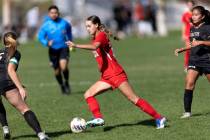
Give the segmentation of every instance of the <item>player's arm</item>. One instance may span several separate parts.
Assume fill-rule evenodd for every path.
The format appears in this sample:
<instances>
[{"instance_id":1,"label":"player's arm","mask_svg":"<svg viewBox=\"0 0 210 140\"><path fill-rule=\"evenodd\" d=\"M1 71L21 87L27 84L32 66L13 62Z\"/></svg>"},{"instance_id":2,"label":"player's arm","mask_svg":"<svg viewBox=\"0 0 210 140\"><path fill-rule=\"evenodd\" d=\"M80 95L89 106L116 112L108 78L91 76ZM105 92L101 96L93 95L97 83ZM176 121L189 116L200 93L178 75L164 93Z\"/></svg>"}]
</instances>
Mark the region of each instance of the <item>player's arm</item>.
<instances>
[{"instance_id":1,"label":"player's arm","mask_svg":"<svg viewBox=\"0 0 210 140\"><path fill-rule=\"evenodd\" d=\"M16 69L18 65L17 63L19 63L14 59L12 58L9 63L8 66L8 73L11 79L18 89L21 95L22 99L25 99L26 97L26 92L24 88L21 83L20 79L16 71Z\"/></svg>"},{"instance_id":2,"label":"player's arm","mask_svg":"<svg viewBox=\"0 0 210 140\"><path fill-rule=\"evenodd\" d=\"M72 41L73 40L72 31L71 25L68 23L66 23L66 28L67 34L66 32L67 37L66 39L68 42L68 40Z\"/></svg>"},{"instance_id":3,"label":"player's arm","mask_svg":"<svg viewBox=\"0 0 210 140\"><path fill-rule=\"evenodd\" d=\"M204 45L210 47L210 41L198 41L196 40L191 43L192 47L195 47L200 45Z\"/></svg>"},{"instance_id":4,"label":"player's arm","mask_svg":"<svg viewBox=\"0 0 210 140\"><path fill-rule=\"evenodd\" d=\"M178 56L178 54L186 51L192 49L190 48L195 47L201 45L205 45L210 46L210 41L199 41L195 39L194 38L192 42L190 42L190 45L189 43L188 47L176 49L175 51L175 55Z\"/></svg>"},{"instance_id":5,"label":"player's arm","mask_svg":"<svg viewBox=\"0 0 210 140\"><path fill-rule=\"evenodd\" d=\"M190 47L180 48L176 49L174 53L175 53L176 56L178 56L178 54L186 51L191 49L191 45Z\"/></svg>"},{"instance_id":6,"label":"player's arm","mask_svg":"<svg viewBox=\"0 0 210 140\"><path fill-rule=\"evenodd\" d=\"M44 26L42 26L39 31L38 34L38 39L41 43L43 46L47 47L48 45L48 41L46 37L47 35L46 30L45 32Z\"/></svg>"},{"instance_id":7,"label":"player's arm","mask_svg":"<svg viewBox=\"0 0 210 140\"><path fill-rule=\"evenodd\" d=\"M72 47L73 48L77 48L89 50L96 50L101 44L101 42L96 42L93 44L74 44L73 42L69 41L67 41L66 44L71 48Z\"/></svg>"},{"instance_id":8,"label":"player's arm","mask_svg":"<svg viewBox=\"0 0 210 140\"><path fill-rule=\"evenodd\" d=\"M193 40L190 44L190 46L185 48L180 48L175 50L175 55L178 56L178 54L191 49L193 47L195 47L201 45L209 46L210 48L210 41L203 41Z\"/></svg>"},{"instance_id":9,"label":"player's arm","mask_svg":"<svg viewBox=\"0 0 210 140\"><path fill-rule=\"evenodd\" d=\"M22 85L20 81L19 77L16 72L16 69L17 65L13 63L9 63L8 66L8 73L11 79L17 87L18 89L23 87L22 86Z\"/></svg>"}]
</instances>

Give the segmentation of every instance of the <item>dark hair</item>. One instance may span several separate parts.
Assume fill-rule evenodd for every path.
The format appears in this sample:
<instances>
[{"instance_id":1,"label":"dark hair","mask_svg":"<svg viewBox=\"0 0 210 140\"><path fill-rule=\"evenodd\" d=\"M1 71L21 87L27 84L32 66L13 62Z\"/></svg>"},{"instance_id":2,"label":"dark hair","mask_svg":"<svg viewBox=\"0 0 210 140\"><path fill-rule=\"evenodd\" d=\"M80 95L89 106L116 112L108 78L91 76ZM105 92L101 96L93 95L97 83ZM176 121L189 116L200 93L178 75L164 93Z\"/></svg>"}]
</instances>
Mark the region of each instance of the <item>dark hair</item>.
<instances>
[{"instance_id":1,"label":"dark hair","mask_svg":"<svg viewBox=\"0 0 210 140\"><path fill-rule=\"evenodd\" d=\"M106 28L104 24L102 24L100 18L98 16L94 15L91 16L86 19L86 20L90 21L94 24L98 24L99 28L100 31L104 31L107 35L111 37L115 40L119 40L119 38Z\"/></svg>"},{"instance_id":2,"label":"dark hair","mask_svg":"<svg viewBox=\"0 0 210 140\"><path fill-rule=\"evenodd\" d=\"M203 17L204 15L204 19L202 21L206 23L204 24L210 24L210 12L207 10L202 6L196 6L192 9L192 11L197 10L198 10ZM192 19L191 20L192 22Z\"/></svg>"},{"instance_id":3,"label":"dark hair","mask_svg":"<svg viewBox=\"0 0 210 140\"><path fill-rule=\"evenodd\" d=\"M17 40L17 34L16 33L12 31L7 31L9 32L4 33L3 37L3 41L4 45L7 45L9 43L11 43L7 41L7 38L10 37L15 40Z\"/></svg>"},{"instance_id":4,"label":"dark hair","mask_svg":"<svg viewBox=\"0 0 210 140\"><path fill-rule=\"evenodd\" d=\"M56 5L52 5L48 8L48 12L53 9L56 9L59 13L59 10L57 6Z\"/></svg>"}]
</instances>

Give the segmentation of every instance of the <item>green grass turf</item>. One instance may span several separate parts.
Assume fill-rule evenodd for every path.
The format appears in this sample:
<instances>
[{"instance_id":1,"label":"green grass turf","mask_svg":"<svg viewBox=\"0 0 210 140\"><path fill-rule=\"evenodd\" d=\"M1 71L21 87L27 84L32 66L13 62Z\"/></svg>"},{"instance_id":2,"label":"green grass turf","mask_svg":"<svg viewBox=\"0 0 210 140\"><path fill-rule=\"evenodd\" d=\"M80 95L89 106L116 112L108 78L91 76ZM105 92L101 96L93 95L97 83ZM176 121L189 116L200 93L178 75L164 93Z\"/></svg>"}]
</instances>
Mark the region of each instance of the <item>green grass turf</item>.
<instances>
[{"instance_id":1,"label":"green grass turf","mask_svg":"<svg viewBox=\"0 0 210 140\"><path fill-rule=\"evenodd\" d=\"M49 136L55 140L138 140L205 140L209 139L210 125L210 96L209 92L210 88L206 78L202 77L198 80L194 96L193 109L193 117L189 119L183 120L179 118L183 111L183 102L184 78L185 74L183 70L183 54L176 58L173 53L175 48L183 46L179 32L174 32L165 38L151 38L139 39L134 37L130 37L119 42L113 42L115 53L118 60L128 74L129 80L138 95L149 101L154 107L168 119L168 128L161 130L156 130L153 119L141 111L121 95L118 90L113 91L109 91L97 97L98 101L100 102L101 108L106 124L104 127L89 129L86 132L77 134L71 133L69 127L69 121L74 117L81 117L87 120L92 117L83 98L83 94L89 86L99 79L99 75L96 63L91 53L84 50L79 50L71 54L70 68L71 72L70 76L72 87L72 93L69 97L61 95L60 90L53 76L53 70L49 67L48 54L47 48L43 48L38 42L32 42L21 47L22 59L19 70L19 73L23 82L27 86L28 92L28 97L27 101L31 108L37 115L43 129L47 132ZM32 130L27 125L21 115L4 100L8 115L9 122L13 138L16 140L33 140L37 139ZM86 40L76 40L76 42L89 42Z\"/></svg>"}]
</instances>

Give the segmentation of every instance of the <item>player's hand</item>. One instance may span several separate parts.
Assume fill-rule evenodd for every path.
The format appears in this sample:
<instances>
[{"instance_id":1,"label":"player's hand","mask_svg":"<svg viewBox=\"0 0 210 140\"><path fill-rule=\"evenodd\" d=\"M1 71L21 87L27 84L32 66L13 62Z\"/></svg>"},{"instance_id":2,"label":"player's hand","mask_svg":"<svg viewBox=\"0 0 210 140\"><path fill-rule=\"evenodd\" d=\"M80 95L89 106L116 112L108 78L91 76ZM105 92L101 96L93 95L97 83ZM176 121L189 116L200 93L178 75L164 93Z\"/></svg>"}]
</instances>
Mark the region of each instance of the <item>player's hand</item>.
<instances>
[{"instance_id":1,"label":"player's hand","mask_svg":"<svg viewBox=\"0 0 210 140\"><path fill-rule=\"evenodd\" d=\"M75 52L77 50L75 48L71 47L69 47L69 49L71 52Z\"/></svg>"},{"instance_id":2,"label":"player's hand","mask_svg":"<svg viewBox=\"0 0 210 140\"><path fill-rule=\"evenodd\" d=\"M73 42L69 41L66 41L68 42L64 42L69 46L69 49L76 48L76 46Z\"/></svg>"},{"instance_id":3,"label":"player's hand","mask_svg":"<svg viewBox=\"0 0 210 140\"><path fill-rule=\"evenodd\" d=\"M174 52L174 53L177 57L180 52L181 52L180 49L176 49Z\"/></svg>"},{"instance_id":4,"label":"player's hand","mask_svg":"<svg viewBox=\"0 0 210 140\"><path fill-rule=\"evenodd\" d=\"M27 96L27 93L25 89L24 88L20 88L18 89L22 99L25 100Z\"/></svg>"},{"instance_id":5,"label":"player's hand","mask_svg":"<svg viewBox=\"0 0 210 140\"><path fill-rule=\"evenodd\" d=\"M194 40L191 42L191 47L195 47L198 46L202 44L202 41L198 41Z\"/></svg>"},{"instance_id":6,"label":"player's hand","mask_svg":"<svg viewBox=\"0 0 210 140\"><path fill-rule=\"evenodd\" d=\"M51 47L53 43L53 40L49 40L51 41L48 41L48 46Z\"/></svg>"}]
</instances>

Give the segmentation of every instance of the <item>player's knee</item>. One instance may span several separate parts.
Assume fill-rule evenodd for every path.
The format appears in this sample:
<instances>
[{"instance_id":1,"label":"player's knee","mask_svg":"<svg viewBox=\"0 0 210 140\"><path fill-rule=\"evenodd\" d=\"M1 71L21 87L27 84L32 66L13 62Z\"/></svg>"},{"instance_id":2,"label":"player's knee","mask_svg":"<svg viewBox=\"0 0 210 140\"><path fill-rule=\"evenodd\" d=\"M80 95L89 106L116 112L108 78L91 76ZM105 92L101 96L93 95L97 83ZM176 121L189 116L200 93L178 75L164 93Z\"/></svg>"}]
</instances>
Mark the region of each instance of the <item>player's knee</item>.
<instances>
[{"instance_id":1,"label":"player's knee","mask_svg":"<svg viewBox=\"0 0 210 140\"><path fill-rule=\"evenodd\" d=\"M63 64L60 64L59 66L61 70L61 71L65 71L67 68L67 63Z\"/></svg>"},{"instance_id":2,"label":"player's knee","mask_svg":"<svg viewBox=\"0 0 210 140\"><path fill-rule=\"evenodd\" d=\"M55 75L59 75L60 73L60 69L55 69L55 72L54 70Z\"/></svg>"},{"instance_id":3,"label":"player's knee","mask_svg":"<svg viewBox=\"0 0 210 140\"><path fill-rule=\"evenodd\" d=\"M192 89L190 90L194 89L195 85L195 82L194 81L186 80L186 82L185 86L186 84L185 88L188 89Z\"/></svg>"},{"instance_id":4,"label":"player's knee","mask_svg":"<svg viewBox=\"0 0 210 140\"><path fill-rule=\"evenodd\" d=\"M62 70L60 71L64 72L68 72L68 67L65 67L60 69Z\"/></svg>"},{"instance_id":5,"label":"player's knee","mask_svg":"<svg viewBox=\"0 0 210 140\"><path fill-rule=\"evenodd\" d=\"M30 110L28 106L25 104L19 104L15 106L16 109L22 114L23 114L27 111Z\"/></svg>"},{"instance_id":6,"label":"player's knee","mask_svg":"<svg viewBox=\"0 0 210 140\"><path fill-rule=\"evenodd\" d=\"M87 90L84 95L84 98L87 99L87 98L92 96L90 91L88 90Z\"/></svg>"},{"instance_id":7,"label":"player's knee","mask_svg":"<svg viewBox=\"0 0 210 140\"><path fill-rule=\"evenodd\" d=\"M63 73L67 68L65 66L61 66L60 68Z\"/></svg>"},{"instance_id":8,"label":"player's knee","mask_svg":"<svg viewBox=\"0 0 210 140\"><path fill-rule=\"evenodd\" d=\"M85 92L84 97L86 99L90 97L94 97L99 93L101 92L97 91L97 88L96 90L90 89L89 89Z\"/></svg>"},{"instance_id":9,"label":"player's knee","mask_svg":"<svg viewBox=\"0 0 210 140\"><path fill-rule=\"evenodd\" d=\"M26 114L24 113L30 110L30 108L24 108L21 112L21 114Z\"/></svg>"}]
</instances>

